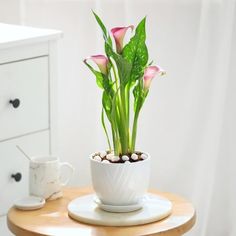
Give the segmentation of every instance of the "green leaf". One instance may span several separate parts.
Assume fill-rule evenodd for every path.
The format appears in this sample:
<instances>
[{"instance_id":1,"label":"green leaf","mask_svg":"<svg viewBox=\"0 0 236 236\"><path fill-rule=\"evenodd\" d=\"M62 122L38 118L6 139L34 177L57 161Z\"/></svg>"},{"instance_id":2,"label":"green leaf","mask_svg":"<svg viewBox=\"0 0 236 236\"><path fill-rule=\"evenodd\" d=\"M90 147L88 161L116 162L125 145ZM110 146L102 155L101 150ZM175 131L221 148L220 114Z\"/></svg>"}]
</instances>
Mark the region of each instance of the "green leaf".
<instances>
[{"instance_id":1,"label":"green leaf","mask_svg":"<svg viewBox=\"0 0 236 236\"><path fill-rule=\"evenodd\" d=\"M108 92L108 93L112 95L113 93L112 84L113 86L112 81L109 80L108 76L101 73L102 72L97 71L90 65L85 61L86 62L84 62L95 76L96 78L96 82L99 88L103 89Z\"/></svg>"},{"instance_id":2,"label":"green leaf","mask_svg":"<svg viewBox=\"0 0 236 236\"><path fill-rule=\"evenodd\" d=\"M108 93L105 90L103 93L102 100L102 104L105 111L108 119L109 121L111 120L112 104L112 100Z\"/></svg>"},{"instance_id":3,"label":"green leaf","mask_svg":"<svg viewBox=\"0 0 236 236\"><path fill-rule=\"evenodd\" d=\"M134 112L137 110L138 100L140 96L140 94L139 83L137 83L133 90L134 100Z\"/></svg>"},{"instance_id":4,"label":"green leaf","mask_svg":"<svg viewBox=\"0 0 236 236\"><path fill-rule=\"evenodd\" d=\"M111 45L109 43L105 42L104 48L105 46L105 52L108 58L110 58L114 53L113 49Z\"/></svg>"},{"instance_id":5,"label":"green leaf","mask_svg":"<svg viewBox=\"0 0 236 236\"><path fill-rule=\"evenodd\" d=\"M142 81L140 78L139 80L135 86L133 90L134 100L134 112L139 112L142 107L143 104L147 95L146 93L143 89Z\"/></svg>"},{"instance_id":6,"label":"green leaf","mask_svg":"<svg viewBox=\"0 0 236 236\"><path fill-rule=\"evenodd\" d=\"M99 16L93 11L92 11L94 15L96 20L101 28L105 37L107 36L107 31L105 26Z\"/></svg>"},{"instance_id":7,"label":"green leaf","mask_svg":"<svg viewBox=\"0 0 236 236\"><path fill-rule=\"evenodd\" d=\"M130 75L130 82L136 81L137 80L141 77L143 76L144 70L145 67L148 61L148 52L147 47L145 43L146 37L145 22L146 24L146 16L139 24L136 29L135 34L130 40L129 42L124 48L122 52L123 57L132 65L132 67Z\"/></svg>"},{"instance_id":8,"label":"green leaf","mask_svg":"<svg viewBox=\"0 0 236 236\"><path fill-rule=\"evenodd\" d=\"M99 25L103 33L103 35L105 42L107 42L111 47L112 45L112 41L110 36L105 26L99 16L93 11L93 13L97 22Z\"/></svg>"},{"instance_id":9,"label":"green leaf","mask_svg":"<svg viewBox=\"0 0 236 236\"><path fill-rule=\"evenodd\" d=\"M102 74L98 72L97 74L96 72L96 82L99 88L104 89L103 84L103 78Z\"/></svg>"},{"instance_id":10,"label":"green leaf","mask_svg":"<svg viewBox=\"0 0 236 236\"><path fill-rule=\"evenodd\" d=\"M100 87L102 89L104 89L103 84L103 82L104 78L102 73L98 71L97 71L90 65L85 61L84 62L95 76L96 78L96 82L99 88Z\"/></svg>"},{"instance_id":11,"label":"green leaf","mask_svg":"<svg viewBox=\"0 0 236 236\"><path fill-rule=\"evenodd\" d=\"M107 56L109 60L110 58L114 53L114 51L112 45L112 40L104 24L98 15L93 11L93 13L97 22L101 29L103 33L103 37L105 42L104 45L106 56Z\"/></svg>"},{"instance_id":12,"label":"green leaf","mask_svg":"<svg viewBox=\"0 0 236 236\"><path fill-rule=\"evenodd\" d=\"M124 87L129 81L131 71L132 67L132 65L120 55L114 52L112 55L113 59L115 60L118 71L119 76L121 85Z\"/></svg>"}]
</instances>

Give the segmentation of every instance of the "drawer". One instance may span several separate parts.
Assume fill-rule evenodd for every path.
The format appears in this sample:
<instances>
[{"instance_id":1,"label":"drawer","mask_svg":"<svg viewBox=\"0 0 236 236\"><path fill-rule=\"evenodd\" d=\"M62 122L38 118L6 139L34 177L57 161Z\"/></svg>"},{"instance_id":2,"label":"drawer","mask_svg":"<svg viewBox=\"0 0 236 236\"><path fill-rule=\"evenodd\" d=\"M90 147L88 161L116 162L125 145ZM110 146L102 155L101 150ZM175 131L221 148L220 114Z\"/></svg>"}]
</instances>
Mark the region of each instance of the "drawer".
<instances>
[{"instance_id":1,"label":"drawer","mask_svg":"<svg viewBox=\"0 0 236 236\"><path fill-rule=\"evenodd\" d=\"M36 131L48 129L49 125L49 94L48 57L46 56L30 59L0 65L0 141L19 136ZM18 99L21 102L17 108L17 103ZM15 103L10 103L10 101L15 101Z\"/></svg>"},{"instance_id":2,"label":"drawer","mask_svg":"<svg viewBox=\"0 0 236 236\"><path fill-rule=\"evenodd\" d=\"M14 200L28 195L28 173L29 163L27 159L20 153L16 147L17 144L30 156L40 155L44 155L49 154L49 131L44 131L31 135L27 135L23 137L10 140L0 143L0 159L1 163L0 166L0 215L6 214L8 210L13 204ZM11 174L21 173L22 177L20 181L16 182L14 178L11 177Z\"/></svg>"}]
</instances>

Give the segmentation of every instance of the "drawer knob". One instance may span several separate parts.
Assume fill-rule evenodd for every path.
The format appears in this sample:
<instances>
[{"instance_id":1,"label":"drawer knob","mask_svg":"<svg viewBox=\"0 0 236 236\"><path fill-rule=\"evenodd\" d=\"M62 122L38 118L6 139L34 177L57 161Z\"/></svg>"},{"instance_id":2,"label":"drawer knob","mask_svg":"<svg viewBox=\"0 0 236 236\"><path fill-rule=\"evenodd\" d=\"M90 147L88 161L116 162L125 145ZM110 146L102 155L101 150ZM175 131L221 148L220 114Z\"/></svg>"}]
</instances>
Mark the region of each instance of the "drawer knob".
<instances>
[{"instance_id":1,"label":"drawer knob","mask_svg":"<svg viewBox=\"0 0 236 236\"><path fill-rule=\"evenodd\" d=\"M10 176L14 179L15 179L16 182L19 182L22 178L22 174L18 172L19 173L13 174Z\"/></svg>"},{"instance_id":2,"label":"drawer knob","mask_svg":"<svg viewBox=\"0 0 236 236\"><path fill-rule=\"evenodd\" d=\"M18 108L20 104L20 100L17 98L13 100L10 100L9 103L11 103L14 108Z\"/></svg>"}]
</instances>

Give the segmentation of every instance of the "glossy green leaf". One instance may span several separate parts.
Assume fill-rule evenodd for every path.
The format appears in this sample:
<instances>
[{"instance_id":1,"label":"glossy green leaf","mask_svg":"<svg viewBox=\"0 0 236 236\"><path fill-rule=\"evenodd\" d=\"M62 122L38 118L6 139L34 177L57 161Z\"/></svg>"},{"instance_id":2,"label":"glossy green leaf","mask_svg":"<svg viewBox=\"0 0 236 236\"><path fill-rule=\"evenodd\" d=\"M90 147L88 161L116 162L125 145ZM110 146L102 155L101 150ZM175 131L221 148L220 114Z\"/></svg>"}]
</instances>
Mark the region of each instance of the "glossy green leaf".
<instances>
[{"instance_id":1,"label":"glossy green leaf","mask_svg":"<svg viewBox=\"0 0 236 236\"><path fill-rule=\"evenodd\" d=\"M135 81L143 76L144 70L145 67L148 61L148 51L145 43L146 37L146 32L145 28L146 18L144 18L139 24L136 29L135 34L130 40L129 42L124 48L122 52L123 57L132 65L132 67L130 75L130 81Z\"/></svg>"}]
</instances>

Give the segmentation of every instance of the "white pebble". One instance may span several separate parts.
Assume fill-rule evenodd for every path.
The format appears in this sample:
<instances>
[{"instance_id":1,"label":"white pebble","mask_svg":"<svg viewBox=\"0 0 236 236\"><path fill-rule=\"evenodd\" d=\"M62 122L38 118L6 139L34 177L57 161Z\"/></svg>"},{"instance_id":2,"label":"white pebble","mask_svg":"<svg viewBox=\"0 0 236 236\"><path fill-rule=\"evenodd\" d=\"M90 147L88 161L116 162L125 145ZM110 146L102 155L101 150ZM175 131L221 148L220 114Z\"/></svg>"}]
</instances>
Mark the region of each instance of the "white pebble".
<instances>
[{"instance_id":1,"label":"white pebble","mask_svg":"<svg viewBox=\"0 0 236 236\"><path fill-rule=\"evenodd\" d=\"M102 160L100 156L96 155L96 157L95 155L93 159L96 161L101 162L101 160Z\"/></svg>"},{"instance_id":2,"label":"white pebble","mask_svg":"<svg viewBox=\"0 0 236 236\"><path fill-rule=\"evenodd\" d=\"M123 155L122 158L123 161L128 161L129 159L130 158L126 155Z\"/></svg>"},{"instance_id":3,"label":"white pebble","mask_svg":"<svg viewBox=\"0 0 236 236\"><path fill-rule=\"evenodd\" d=\"M141 153L141 158L144 160L148 158L148 155L144 153L142 155Z\"/></svg>"},{"instance_id":4,"label":"white pebble","mask_svg":"<svg viewBox=\"0 0 236 236\"><path fill-rule=\"evenodd\" d=\"M109 163L111 162L107 160L103 160L102 163Z\"/></svg>"},{"instance_id":5,"label":"white pebble","mask_svg":"<svg viewBox=\"0 0 236 236\"><path fill-rule=\"evenodd\" d=\"M100 157L103 158L107 155L106 151L101 151L100 153Z\"/></svg>"},{"instance_id":6,"label":"white pebble","mask_svg":"<svg viewBox=\"0 0 236 236\"><path fill-rule=\"evenodd\" d=\"M134 160L138 160L138 155L134 153L131 155L131 159Z\"/></svg>"},{"instance_id":7,"label":"white pebble","mask_svg":"<svg viewBox=\"0 0 236 236\"><path fill-rule=\"evenodd\" d=\"M128 161L123 162L126 164L131 164L131 162L127 160Z\"/></svg>"},{"instance_id":8,"label":"white pebble","mask_svg":"<svg viewBox=\"0 0 236 236\"><path fill-rule=\"evenodd\" d=\"M120 157L118 156L113 156L111 160L112 162L116 162L120 160Z\"/></svg>"},{"instance_id":9,"label":"white pebble","mask_svg":"<svg viewBox=\"0 0 236 236\"><path fill-rule=\"evenodd\" d=\"M114 154L109 154L106 156L107 160L111 160L114 156Z\"/></svg>"}]
</instances>

